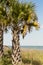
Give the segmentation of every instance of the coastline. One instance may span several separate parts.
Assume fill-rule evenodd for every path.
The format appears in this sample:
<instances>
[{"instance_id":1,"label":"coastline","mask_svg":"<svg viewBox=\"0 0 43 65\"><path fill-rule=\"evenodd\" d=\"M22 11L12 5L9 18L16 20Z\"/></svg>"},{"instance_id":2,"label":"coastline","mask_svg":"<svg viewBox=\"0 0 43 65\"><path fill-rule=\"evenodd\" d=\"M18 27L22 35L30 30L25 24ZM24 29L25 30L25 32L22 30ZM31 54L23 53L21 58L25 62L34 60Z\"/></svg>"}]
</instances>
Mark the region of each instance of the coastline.
<instances>
[{"instance_id":1,"label":"coastline","mask_svg":"<svg viewBox=\"0 0 43 65\"><path fill-rule=\"evenodd\" d=\"M21 49L21 56L22 56L22 60L23 60L23 62L25 65L30 65L31 64L31 62L36 62L35 65L37 65L36 63L39 63L39 62L42 63L42 65L43 65L43 50L33 49L31 48L30 50L29 48L24 48L22 47L20 48ZM8 55L8 51L10 51L11 53L12 50L11 47L8 47L8 46L4 46L4 53L5 55ZM9 59L11 59L11 57ZM5 59L6 57L4 59ZM32 61L30 62L30 61ZM29 63L30 62L30 64ZM5 50L6 49L6 50ZM10 55L9 56L10 56ZM38 64L39 65L39 64Z\"/></svg>"}]
</instances>

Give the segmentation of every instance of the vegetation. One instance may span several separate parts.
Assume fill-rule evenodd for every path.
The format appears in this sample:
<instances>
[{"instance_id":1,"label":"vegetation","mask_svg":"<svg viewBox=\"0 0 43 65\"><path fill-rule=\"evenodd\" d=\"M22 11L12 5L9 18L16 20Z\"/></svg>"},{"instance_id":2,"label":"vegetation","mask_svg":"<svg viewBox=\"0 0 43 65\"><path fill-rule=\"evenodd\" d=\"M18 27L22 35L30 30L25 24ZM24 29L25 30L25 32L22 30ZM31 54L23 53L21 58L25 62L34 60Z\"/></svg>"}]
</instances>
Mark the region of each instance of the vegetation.
<instances>
[{"instance_id":1,"label":"vegetation","mask_svg":"<svg viewBox=\"0 0 43 65\"><path fill-rule=\"evenodd\" d=\"M23 63L23 65L43 65L43 51L37 50L30 50L29 51L29 48L27 52L25 48L22 52L22 48L21 50L21 52ZM1 62L0 60L0 65L12 65L11 60L11 52L12 54L11 49L9 51L9 49L5 51L4 50L4 55L1 61L1 59L0 58ZM23 52L24 52L24 53L23 54Z\"/></svg>"}]
</instances>

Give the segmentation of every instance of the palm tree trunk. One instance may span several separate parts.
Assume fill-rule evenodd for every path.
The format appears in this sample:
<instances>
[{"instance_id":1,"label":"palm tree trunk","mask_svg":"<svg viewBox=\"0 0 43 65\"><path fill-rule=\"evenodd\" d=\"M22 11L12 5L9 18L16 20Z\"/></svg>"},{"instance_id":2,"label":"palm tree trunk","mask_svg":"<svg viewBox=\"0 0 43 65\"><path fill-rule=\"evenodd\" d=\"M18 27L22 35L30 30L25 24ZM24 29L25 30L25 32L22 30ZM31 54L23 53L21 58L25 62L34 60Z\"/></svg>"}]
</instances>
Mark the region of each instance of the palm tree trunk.
<instances>
[{"instance_id":1,"label":"palm tree trunk","mask_svg":"<svg viewBox=\"0 0 43 65\"><path fill-rule=\"evenodd\" d=\"M0 57L2 57L3 53L3 32L1 24L0 26Z\"/></svg>"},{"instance_id":2,"label":"palm tree trunk","mask_svg":"<svg viewBox=\"0 0 43 65\"><path fill-rule=\"evenodd\" d=\"M20 48L19 39L19 35L17 31L18 30L13 30L15 29L12 30L13 34L12 47L12 65L21 65L22 62L20 52Z\"/></svg>"}]
</instances>

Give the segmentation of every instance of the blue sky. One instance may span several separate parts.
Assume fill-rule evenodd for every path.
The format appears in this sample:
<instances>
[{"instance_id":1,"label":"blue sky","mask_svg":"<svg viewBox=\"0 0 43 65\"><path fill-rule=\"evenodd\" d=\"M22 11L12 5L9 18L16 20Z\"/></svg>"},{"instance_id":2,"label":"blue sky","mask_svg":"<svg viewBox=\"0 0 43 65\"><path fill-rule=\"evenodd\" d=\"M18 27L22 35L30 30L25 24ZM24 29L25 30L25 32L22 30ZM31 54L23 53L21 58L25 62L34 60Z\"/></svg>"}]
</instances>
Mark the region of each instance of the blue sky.
<instances>
[{"instance_id":1,"label":"blue sky","mask_svg":"<svg viewBox=\"0 0 43 65\"><path fill-rule=\"evenodd\" d=\"M20 45L24 45L22 46L26 45L27 47L27 45L36 46L43 46L43 0L25 0L27 2L31 1L36 4L36 11L38 18L39 24L40 22L40 27L39 31L34 30L30 33L28 33L24 39L23 39L21 35L20 36ZM5 32L4 35L4 45L11 45L12 44L11 39L12 41L12 36L11 35L12 33L10 29L7 34ZM22 1L23 1L23 0L22 0Z\"/></svg>"}]
</instances>

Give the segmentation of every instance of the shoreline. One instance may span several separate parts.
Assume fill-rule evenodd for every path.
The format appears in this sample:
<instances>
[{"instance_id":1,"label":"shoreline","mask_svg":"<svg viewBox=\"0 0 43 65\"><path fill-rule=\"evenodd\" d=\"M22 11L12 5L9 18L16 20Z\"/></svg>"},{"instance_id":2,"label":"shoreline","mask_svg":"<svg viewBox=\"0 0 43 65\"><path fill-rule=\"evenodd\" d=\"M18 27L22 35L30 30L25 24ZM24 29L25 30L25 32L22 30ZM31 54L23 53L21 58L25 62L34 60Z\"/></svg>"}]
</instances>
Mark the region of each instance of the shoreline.
<instances>
[{"instance_id":1,"label":"shoreline","mask_svg":"<svg viewBox=\"0 0 43 65\"><path fill-rule=\"evenodd\" d=\"M20 47L21 51L26 51L24 52L28 51L26 52L31 51L42 51L43 53L43 49L31 48L30 49L28 45L28 47L22 47L24 46ZM2 48L7 49L5 48L10 49L11 49L11 46L5 46Z\"/></svg>"},{"instance_id":2,"label":"shoreline","mask_svg":"<svg viewBox=\"0 0 43 65\"><path fill-rule=\"evenodd\" d=\"M33 49L25 48L21 48L21 52L28 53L43 53L43 50L37 49Z\"/></svg>"},{"instance_id":3,"label":"shoreline","mask_svg":"<svg viewBox=\"0 0 43 65\"><path fill-rule=\"evenodd\" d=\"M43 46L20 46L20 48L28 49L39 50L43 50Z\"/></svg>"}]
</instances>

